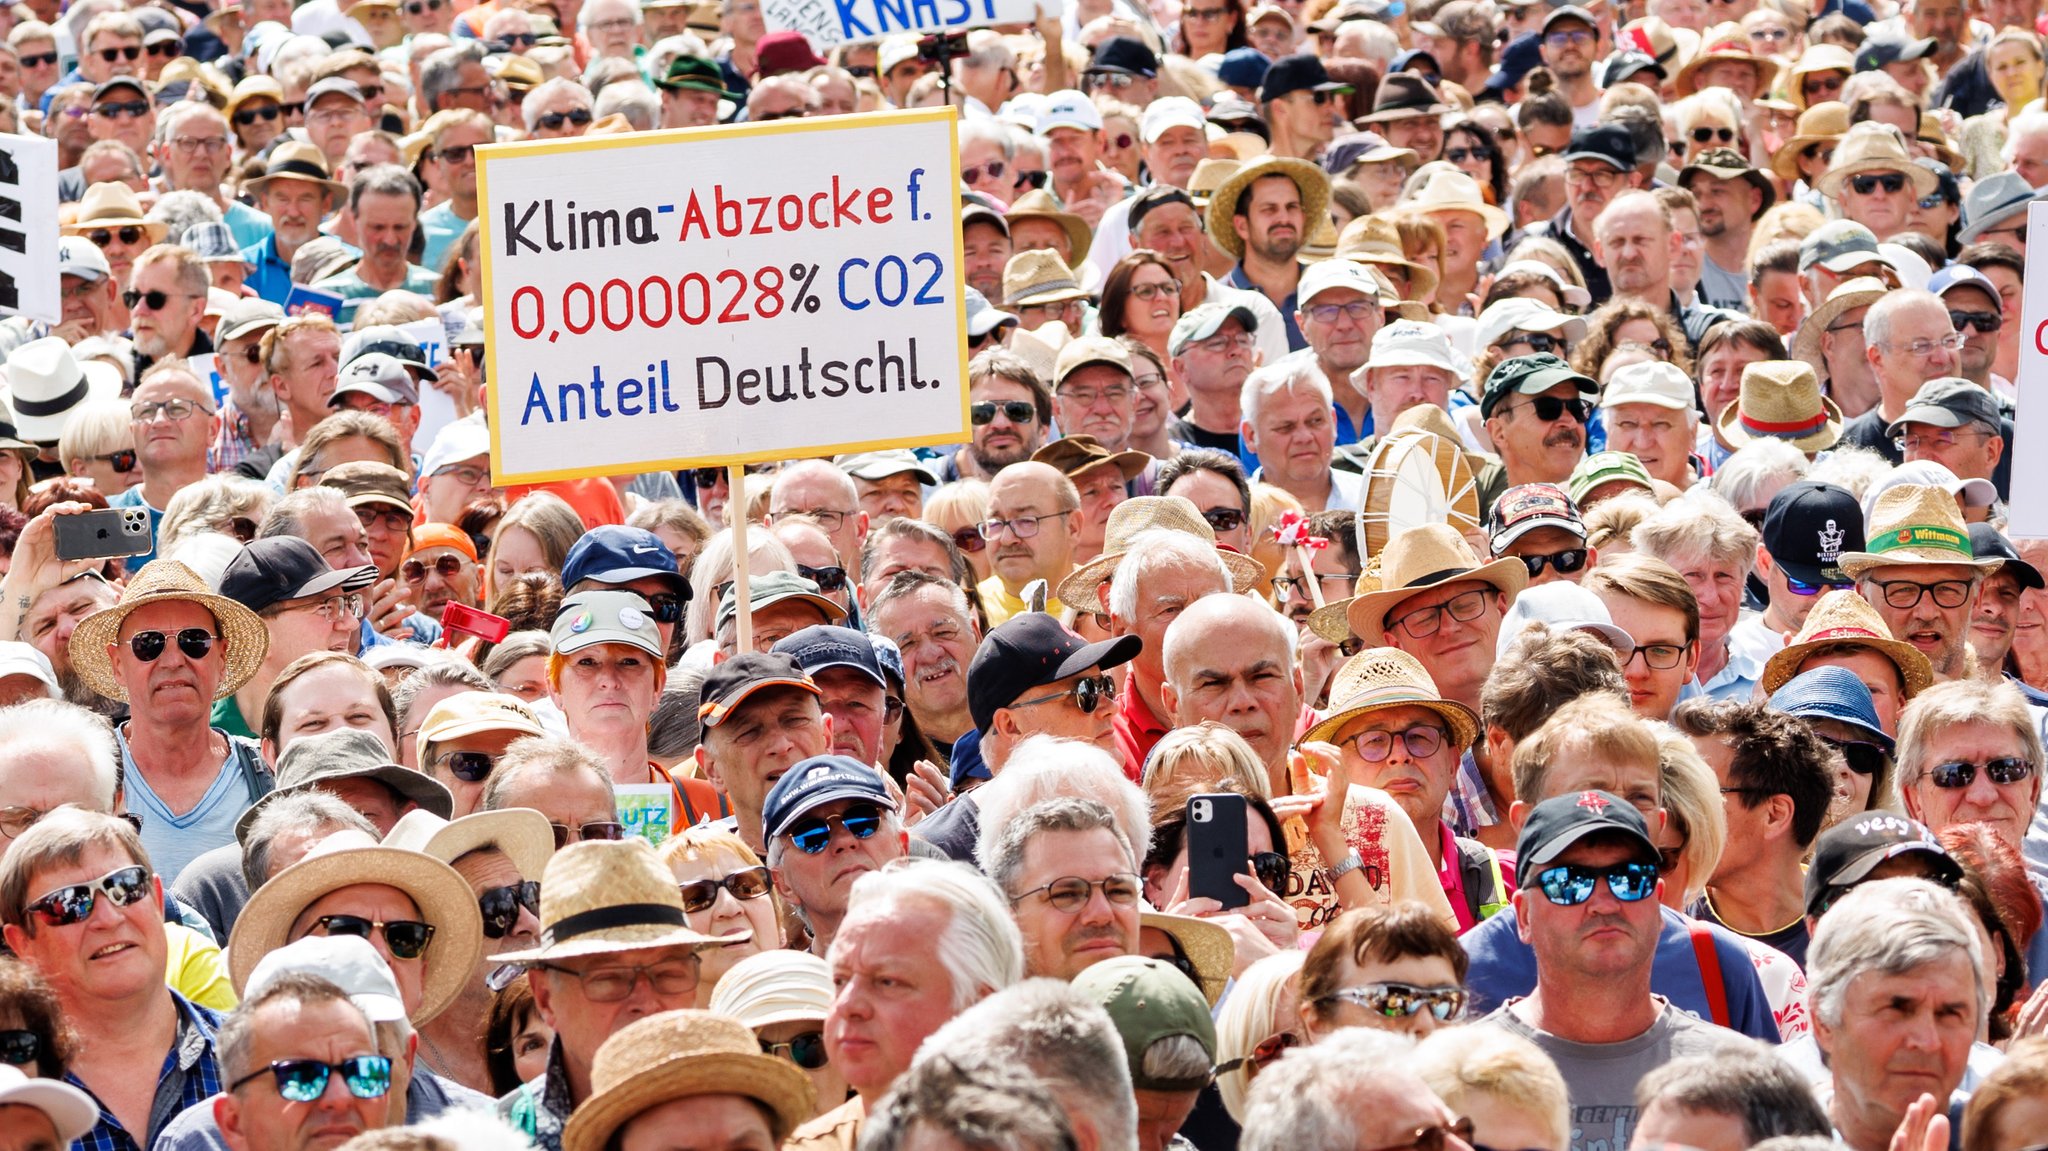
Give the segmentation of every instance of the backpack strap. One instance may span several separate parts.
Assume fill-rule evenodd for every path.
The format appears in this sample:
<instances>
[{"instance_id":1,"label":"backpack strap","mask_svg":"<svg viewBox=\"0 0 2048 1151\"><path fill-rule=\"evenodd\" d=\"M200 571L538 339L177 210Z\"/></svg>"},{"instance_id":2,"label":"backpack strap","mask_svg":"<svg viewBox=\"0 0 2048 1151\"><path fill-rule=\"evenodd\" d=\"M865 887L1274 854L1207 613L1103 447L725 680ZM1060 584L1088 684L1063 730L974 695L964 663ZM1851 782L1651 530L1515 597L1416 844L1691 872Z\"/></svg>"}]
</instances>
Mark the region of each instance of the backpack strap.
<instances>
[{"instance_id":1,"label":"backpack strap","mask_svg":"<svg viewBox=\"0 0 2048 1151\"><path fill-rule=\"evenodd\" d=\"M1707 925L1696 919L1688 920L1688 930L1693 944L1713 1022L1722 1027L1730 1027L1730 1018L1725 983L1715 941Z\"/></svg>"}]
</instances>

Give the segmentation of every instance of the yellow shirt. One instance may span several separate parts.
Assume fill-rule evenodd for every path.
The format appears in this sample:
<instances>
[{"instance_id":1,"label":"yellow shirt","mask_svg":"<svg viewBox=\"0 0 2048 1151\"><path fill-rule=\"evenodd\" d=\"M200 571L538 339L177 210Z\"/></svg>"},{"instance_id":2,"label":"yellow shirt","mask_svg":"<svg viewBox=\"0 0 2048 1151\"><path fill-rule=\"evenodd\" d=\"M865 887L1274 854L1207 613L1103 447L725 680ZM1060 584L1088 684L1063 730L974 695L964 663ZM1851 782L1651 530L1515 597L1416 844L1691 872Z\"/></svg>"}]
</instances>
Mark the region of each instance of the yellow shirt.
<instances>
[{"instance_id":1,"label":"yellow shirt","mask_svg":"<svg viewBox=\"0 0 2048 1151\"><path fill-rule=\"evenodd\" d=\"M166 981L172 989L194 1003L224 1013L234 1010L238 1000L230 980L221 948L190 928L174 923L167 923L165 927L168 946Z\"/></svg>"},{"instance_id":2,"label":"yellow shirt","mask_svg":"<svg viewBox=\"0 0 2048 1151\"><path fill-rule=\"evenodd\" d=\"M976 586L991 628L996 627L1027 610L1027 605L1018 597L1010 593L999 576L993 575ZM1049 594L1046 606L1047 613L1059 618L1064 616L1066 608L1059 600Z\"/></svg>"}]
</instances>

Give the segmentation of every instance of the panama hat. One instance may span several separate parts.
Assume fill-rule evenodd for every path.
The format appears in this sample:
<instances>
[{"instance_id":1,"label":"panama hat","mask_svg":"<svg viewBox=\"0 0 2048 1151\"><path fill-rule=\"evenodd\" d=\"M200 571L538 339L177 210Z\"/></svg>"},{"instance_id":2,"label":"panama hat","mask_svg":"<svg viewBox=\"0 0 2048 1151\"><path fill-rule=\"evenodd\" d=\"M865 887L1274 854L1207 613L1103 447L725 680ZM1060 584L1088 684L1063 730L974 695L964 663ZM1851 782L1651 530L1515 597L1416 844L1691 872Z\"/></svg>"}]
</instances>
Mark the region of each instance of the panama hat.
<instances>
[{"instance_id":1,"label":"panama hat","mask_svg":"<svg viewBox=\"0 0 2048 1151\"><path fill-rule=\"evenodd\" d=\"M812 1117L816 1094L808 1076L792 1062L763 1053L754 1032L737 1020L702 1010L677 1010L642 1018L615 1032L597 1049L590 1070L592 1093L573 1113L561 1131L562 1151L604 1151L627 1123L643 1112L672 1100L701 1095L738 1095L758 1102L769 1112L772 1141L779 1147L794 1128Z\"/></svg>"},{"instance_id":2,"label":"panama hat","mask_svg":"<svg viewBox=\"0 0 2048 1151\"><path fill-rule=\"evenodd\" d=\"M1381 554L1381 590L1353 598L1345 612L1350 632L1374 647L1383 644L1385 615L1404 601L1432 588L1459 581L1484 581L1511 599L1528 583L1528 570L1521 560L1512 556L1482 565L1459 530L1447 523L1432 523L1410 528L1395 535Z\"/></svg>"},{"instance_id":3,"label":"panama hat","mask_svg":"<svg viewBox=\"0 0 2048 1151\"><path fill-rule=\"evenodd\" d=\"M118 702L128 702L126 690L114 676L108 651L128 615L146 604L165 601L190 601L210 611L225 643L225 673L213 697L215 701L231 696L254 675L269 649L267 628L253 612L233 600L214 593L194 570L179 562L165 559L148 562L127 585L116 605L93 614L79 622L68 641L69 656L80 679L100 695Z\"/></svg>"},{"instance_id":4,"label":"panama hat","mask_svg":"<svg viewBox=\"0 0 2048 1151\"><path fill-rule=\"evenodd\" d=\"M1206 222L1209 236L1220 248L1235 259L1242 259L1245 245L1232 226L1238 201L1258 179L1275 175L1286 176L1294 182L1299 192L1305 224L1301 242L1307 244L1315 222L1326 216L1330 190L1329 179L1317 165L1304 160L1273 156L1266 156L1241 166L1215 189L1207 205Z\"/></svg>"},{"instance_id":5,"label":"panama hat","mask_svg":"<svg viewBox=\"0 0 2048 1151\"><path fill-rule=\"evenodd\" d=\"M1426 180L1402 206L1406 210L1427 214L1455 211L1466 211L1479 215L1485 222L1490 240L1497 240L1509 229L1511 222L1506 212L1486 202L1479 184L1471 175L1453 167L1446 166L1433 171Z\"/></svg>"},{"instance_id":6,"label":"panama hat","mask_svg":"<svg viewBox=\"0 0 2048 1151\"><path fill-rule=\"evenodd\" d=\"M1813 43L1807 47L1783 78L1783 88L1787 101L1793 105L1795 111L1804 111L1809 107L1803 89L1803 80L1808 75L1831 71L1841 71L1847 77L1855 72L1855 60L1847 49L1835 44Z\"/></svg>"},{"instance_id":7,"label":"panama hat","mask_svg":"<svg viewBox=\"0 0 2048 1151\"><path fill-rule=\"evenodd\" d=\"M1839 142L1850 127L1850 111L1847 105L1837 101L1828 101L1808 107L1798 115L1794 135L1786 140L1772 155L1772 170L1790 184L1802 178L1798 168L1798 161L1805 149L1813 144Z\"/></svg>"},{"instance_id":8,"label":"panama hat","mask_svg":"<svg viewBox=\"0 0 2048 1151\"><path fill-rule=\"evenodd\" d=\"M1701 39L1701 49L1679 69L1673 79L1674 92L1681 97L1693 95L1698 88L1697 73L1712 62L1727 60L1749 63L1754 67L1757 77L1756 92L1761 93L1771 90L1779 71L1778 63L1767 56L1759 56L1751 49L1746 32L1736 23L1725 23L1709 29Z\"/></svg>"},{"instance_id":9,"label":"panama hat","mask_svg":"<svg viewBox=\"0 0 2048 1151\"><path fill-rule=\"evenodd\" d=\"M60 440L72 414L85 402L119 399L124 383L120 369L95 358L80 360L62 337L50 336L20 345L5 361L9 399L15 418L15 433L21 440L48 443Z\"/></svg>"},{"instance_id":10,"label":"panama hat","mask_svg":"<svg viewBox=\"0 0 2048 1151\"><path fill-rule=\"evenodd\" d=\"M1003 308L1051 305L1068 301L1088 299L1090 294L1080 283L1076 273L1054 250L1034 249L1015 253L1006 264L1003 275Z\"/></svg>"},{"instance_id":11,"label":"panama hat","mask_svg":"<svg viewBox=\"0 0 2048 1151\"><path fill-rule=\"evenodd\" d=\"M747 940L746 931L720 937L701 934L687 927L680 892L674 877L646 841L636 837L613 841L582 841L554 853L542 878L540 947L489 956L491 962L531 964L552 960L667 946L718 946Z\"/></svg>"},{"instance_id":12,"label":"panama hat","mask_svg":"<svg viewBox=\"0 0 2048 1151\"><path fill-rule=\"evenodd\" d=\"M152 244L161 243L169 233L167 223L146 219L139 200L133 189L122 183L108 182L91 185L80 200L76 215L63 229L67 234L78 235L94 229L130 226L142 228Z\"/></svg>"},{"instance_id":13,"label":"panama hat","mask_svg":"<svg viewBox=\"0 0 2048 1151\"><path fill-rule=\"evenodd\" d=\"M1229 982L1235 962L1235 944L1227 930L1205 919L1144 909L1140 916L1140 927L1159 930L1171 937L1194 971L1194 981L1212 1008L1217 1004Z\"/></svg>"},{"instance_id":14,"label":"panama hat","mask_svg":"<svg viewBox=\"0 0 2048 1151\"><path fill-rule=\"evenodd\" d=\"M330 893L357 886L387 886L406 894L418 908L421 918L435 929L424 960L428 963L420 1006L410 1020L417 1028L450 1007L473 977L483 945L481 913L469 883L448 864L417 851L380 845L325 847L345 840L328 840L255 890L231 930L228 954L232 984L239 995L246 988L250 974L265 955L285 945L294 922L311 905Z\"/></svg>"},{"instance_id":15,"label":"panama hat","mask_svg":"<svg viewBox=\"0 0 2048 1151\"><path fill-rule=\"evenodd\" d=\"M262 175L245 181L244 188L258 193L272 181L282 179L295 179L319 185L333 198L347 194L346 186L332 179L329 167L321 150L313 144L287 139L271 152Z\"/></svg>"},{"instance_id":16,"label":"panama hat","mask_svg":"<svg viewBox=\"0 0 2048 1151\"><path fill-rule=\"evenodd\" d=\"M1084 217L1062 210L1049 192L1042 189L1034 189L1013 201L1003 218L1011 224L1021 219L1042 219L1055 223L1067 232L1072 258L1077 261L1085 260L1092 244L1093 232Z\"/></svg>"},{"instance_id":17,"label":"panama hat","mask_svg":"<svg viewBox=\"0 0 2048 1151\"><path fill-rule=\"evenodd\" d=\"M1829 198L1839 199L1844 184L1854 176L1865 173L1896 172L1904 174L1913 188L1915 198L1927 196L1937 190L1939 182L1934 173L1915 163L1896 128L1882 123L1867 121L1854 125L1842 136L1829 167L1815 181L1816 189Z\"/></svg>"},{"instance_id":18,"label":"panama hat","mask_svg":"<svg viewBox=\"0 0 2048 1151\"><path fill-rule=\"evenodd\" d=\"M763 1028L791 1022L823 1021L829 1014L834 995L829 965L821 958L806 952L777 949L754 954L737 962L720 977L712 993L708 1008L715 1013L735 1019L752 1028Z\"/></svg>"},{"instance_id":19,"label":"panama hat","mask_svg":"<svg viewBox=\"0 0 2048 1151\"><path fill-rule=\"evenodd\" d=\"M1231 158L1219 158L1211 156L1200 160L1190 178L1187 190L1198 206L1205 206L1219 189L1244 165L1242 160Z\"/></svg>"},{"instance_id":20,"label":"panama hat","mask_svg":"<svg viewBox=\"0 0 2048 1151\"><path fill-rule=\"evenodd\" d=\"M1774 438L1786 441L1809 454L1832 447L1841 437L1844 418L1837 404L1823 395L1813 366L1801 360L1756 361L1744 367L1738 400L1724 408L1716 422L1717 433L1725 443L1736 448L1758 439Z\"/></svg>"},{"instance_id":21,"label":"panama hat","mask_svg":"<svg viewBox=\"0 0 2048 1151\"><path fill-rule=\"evenodd\" d=\"M1906 700L1932 685L1934 677L1929 659L1913 645L1893 638L1879 613L1854 589L1827 591L1816 601L1795 639L1768 660L1759 682L1766 693L1773 693L1800 673L1802 665L1809 657L1846 646L1866 647L1885 656L1899 670Z\"/></svg>"},{"instance_id":22,"label":"panama hat","mask_svg":"<svg viewBox=\"0 0 2048 1151\"><path fill-rule=\"evenodd\" d=\"M1353 720L1376 711L1413 705L1435 711L1451 726L1451 743L1461 750L1476 741L1480 728L1478 717L1466 706L1444 698L1426 668L1412 655L1391 647L1372 647L1350 658L1337 671L1330 687L1331 714L1304 732L1300 742L1329 742Z\"/></svg>"},{"instance_id":23,"label":"panama hat","mask_svg":"<svg viewBox=\"0 0 2048 1151\"><path fill-rule=\"evenodd\" d=\"M1367 215L1351 220L1340 233L1333 257L1383 267L1403 268L1408 279L1408 299L1428 300L1434 297L1439 278L1436 270L1409 259L1401 243L1398 230L1392 221L1377 215Z\"/></svg>"},{"instance_id":24,"label":"panama hat","mask_svg":"<svg viewBox=\"0 0 2048 1151\"><path fill-rule=\"evenodd\" d=\"M1214 546L1215 534L1193 501L1181 496L1142 496L1125 500L1112 510L1105 526L1103 553L1077 568L1062 580L1055 593L1060 602L1085 610L1096 610L1101 585L1110 579L1135 538L1147 530L1163 529L1186 533ZM1246 554L1219 548L1218 555L1231 576L1233 588L1239 592L1256 585L1265 575L1263 566Z\"/></svg>"},{"instance_id":25,"label":"panama hat","mask_svg":"<svg viewBox=\"0 0 2048 1151\"><path fill-rule=\"evenodd\" d=\"M1843 281L1830 292L1819 308L1810 313L1797 330L1792 346L1792 358L1816 365L1822 365L1822 337L1841 315L1853 310L1873 304L1892 290L1885 282L1874 277L1864 276Z\"/></svg>"},{"instance_id":26,"label":"panama hat","mask_svg":"<svg viewBox=\"0 0 2048 1151\"><path fill-rule=\"evenodd\" d=\"M546 815L529 808L478 811L450 821L422 808L416 808L401 817L382 841L384 846L420 852L450 865L470 852L491 847L506 855L523 879L539 880L554 852L553 830Z\"/></svg>"},{"instance_id":27,"label":"panama hat","mask_svg":"<svg viewBox=\"0 0 2048 1151\"><path fill-rule=\"evenodd\" d=\"M1853 580L1876 568L1923 564L1958 564L1976 567L1988 576L2005 562L1996 558L1977 558L1957 498L1942 487L1904 483L1885 490L1878 499L1867 522L1865 551L1845 552L1838 559L1843 572Z\"/></svg>"}]
</instances>

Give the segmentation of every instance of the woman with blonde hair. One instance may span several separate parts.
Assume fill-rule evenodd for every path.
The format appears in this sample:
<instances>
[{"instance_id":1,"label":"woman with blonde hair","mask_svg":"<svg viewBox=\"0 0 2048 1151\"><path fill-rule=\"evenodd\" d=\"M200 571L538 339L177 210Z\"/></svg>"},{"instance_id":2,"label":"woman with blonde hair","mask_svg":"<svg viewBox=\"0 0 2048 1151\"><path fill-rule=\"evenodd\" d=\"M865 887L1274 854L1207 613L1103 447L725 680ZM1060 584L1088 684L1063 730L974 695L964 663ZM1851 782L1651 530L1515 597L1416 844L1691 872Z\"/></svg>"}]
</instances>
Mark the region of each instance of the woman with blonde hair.
<instances>
[{"instance_id":1,"label":"woman with blonde hair","mask_svg":"<svg viewBox=\"0 0 2048 1151\"><path fill-rule=\"evenodd\" d=\"M514 577L529 572L561 573L568 554L584 531L582 519L564 500L550 492L534 491L516 501L498 521L483 572L483 601L489 604Z\"/></svg>"},{"instance_id":2,"label":"woman with blonde hair","mask_svg":"<svg viewBox=\"0 0 2048 1151\"><path fill-rule=\"evenodd\" d=\"M1175 727L1158 741L1144 764L1141 785L1151 805L1154 823L1179 810L1189 796L1205 792L1236 790L1251 796L1270 799L1270 784L1264 767L1247 741L1234 730L1215 722L1207 721L1189 726Z\"/></svg>"},{"instance_id":3,"label":"woman with blonde hair","mask_svg":"<svg viewBox=\"0 0 2048 1151\"><path fill-rule=\"evenodd\" d=\"M142 482L136 448L133 421L128 403L123 400L99 400L81 404L68 416L58 447L58 455L68 474L91 481L98 491L111 498Z\"/></svg>"},{"instance_id":4,"label":"woman with blonde hair","mask_svg":"<svg viewBox=\"0 0 2048 1151\"><path fill-rule=\"evenodd\" d=\"M747 938L699 951L701 962L699 1002L709 1002L720 978L740 960L782 947L782 907L765 864L736 834L705 824L675 832L661 844L658 853L680 884L687 926L703 934L722 937L747 932Z\"/></svg>"},{"instance_id":5,"label":"woman with blonde hair","mask_svg":"<svg viewBox=\"0 0 2048 1151\"><path fill-rule=\"evenodd\" d=\"M952 535L973 573L973 582L978 584L988 579L992 572L991 560L985 541L978 532L978 525L988 517L989 487L987 481L969 477L936 488L925 501L923 518Z\"/></svg>"},{"instance_id":6,"label":"woman with blonde hair","mask_svg":"<svg viewBox=\"0 0 2048 1151\"><path fill-rule=\"evenodd\" d=\"M1222 1003L1216 1019L1217 1090L1231 1118L1243 1122L1246 1096L1252 1078L1291 1047L1308 1045L1299 1018L1299 976L1307 954L1297 949L1273 954L1253 964L1238 978Z\"/></svg>"},{"instance_id":7,"label":"woman with blonde hair","mask_svg":"<svg viewBox=\"0 0 2048 1151\"><path fill-rule=\"evenodd\" d=\"M735 569L732 532L728 529L714 533L699 553L690 578L692 595L685 622L685 648L712 639L719 603ZM796 563L788 548L766 530L749 531L750 576L758 576L773 571L796 572Z\"/></svg>"},{"instance_id":8,"label":"woman with blonde hair","mask_svg":"<svg viewBox=\"0 0 2048 1151\"><path fill-rule=\"evenodd\" d=\"M1474 1122L1473 1144L1536 1151L1566 1151L1572 1145L1568 1088L1554 1062L1536 1045L1503 1029L1491 1027L1460 1027L1434 1031L1414 1048L1412 1070L1455 1112Z\"/></svg>"}]
</instances>

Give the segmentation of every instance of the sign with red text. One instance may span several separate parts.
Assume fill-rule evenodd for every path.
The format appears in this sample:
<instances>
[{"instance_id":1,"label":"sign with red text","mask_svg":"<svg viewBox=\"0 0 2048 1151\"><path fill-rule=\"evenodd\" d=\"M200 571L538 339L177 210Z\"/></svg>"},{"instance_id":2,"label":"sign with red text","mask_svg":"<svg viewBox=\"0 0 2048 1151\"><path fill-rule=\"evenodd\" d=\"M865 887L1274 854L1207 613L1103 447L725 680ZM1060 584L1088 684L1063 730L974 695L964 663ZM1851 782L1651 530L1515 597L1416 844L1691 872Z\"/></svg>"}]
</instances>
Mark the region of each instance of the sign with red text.
<instances>
[{"instance_id":1,"label":"sign with red text","mask_svg":"<svg viewBox=\"0 0 2048 1151\"><path fill-rule=\"evenodd\" d=\"M2009 492L2048 492L2048 451L2032 451L2048 444L2048 367L2048 244L2038 248L2029 248L2023 287L2021 320L2023 332L2016 383L2021 399L2015 417L2014 442L2005 447L2013 462ZM2040 499L2011 499L2006 534L2015 539L2048 538L2048 502ZM2036 202L2028 207L2028 230L2038 223L2048 230L2048 202Z\"/></svg>"},{"instance_id":2,"label":"sign with red text","mask_svg":"<svg viewBox=\"0 0 2048 1151\"><path fill-rule=\"evenodd\" d=\"M961 269L958 155L953 111L943 108L482 147L478 152L493 478L511 484L960 442L968 438L964 283Z\"/></svg>"}]
</instances>

